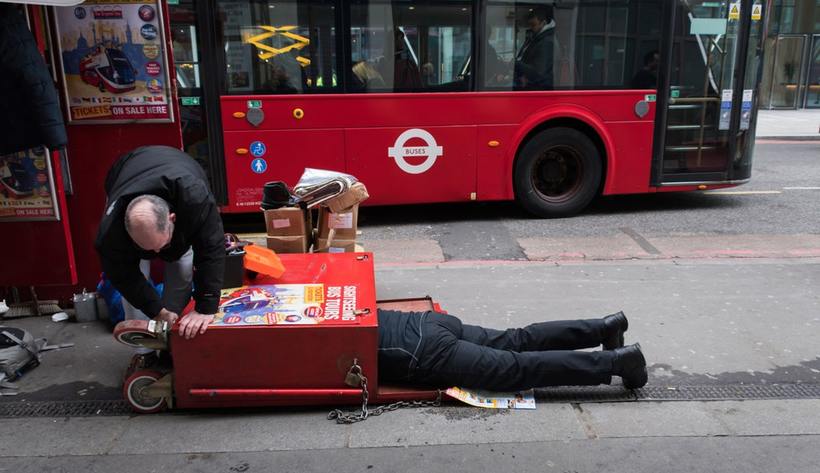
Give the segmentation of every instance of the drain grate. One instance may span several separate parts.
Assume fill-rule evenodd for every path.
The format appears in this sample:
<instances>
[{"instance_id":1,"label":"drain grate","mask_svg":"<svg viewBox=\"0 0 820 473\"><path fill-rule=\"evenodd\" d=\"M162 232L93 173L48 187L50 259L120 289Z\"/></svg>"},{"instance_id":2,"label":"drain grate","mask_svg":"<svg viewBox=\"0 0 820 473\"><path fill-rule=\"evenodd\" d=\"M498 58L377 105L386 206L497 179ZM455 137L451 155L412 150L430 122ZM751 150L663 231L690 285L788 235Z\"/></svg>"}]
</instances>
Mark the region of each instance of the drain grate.
<instances>
[{"instance_id":1,"label":"drain grate","mask_svg":"<svg viewBox=\"0 0 820 473\"><path fill-rule=\"evenodd\" d=\"M27 402L0 402L0 417L82 417L128 415L133 412L124 400L97 400L95 401L49 401Z\"/></svg>"},{"instance_id":2,"label":"drain grate","mask_svg":"<svg viewBox=\"0 0 820 473\"><path fill-rule=\"evenodd\" d=\"M561 387L540 389L536 390L536 398L539 402L554 403L587 403L649 401L709 401L734 400L799 399L820 399L820 384L773 384L763 385L649 386L633 391L626 390L619 386L579 387ZM131 415L132 411L124 400L79 401L0 402L0 418L39 417L82 417Z\"/></svg>"}]
</instances>

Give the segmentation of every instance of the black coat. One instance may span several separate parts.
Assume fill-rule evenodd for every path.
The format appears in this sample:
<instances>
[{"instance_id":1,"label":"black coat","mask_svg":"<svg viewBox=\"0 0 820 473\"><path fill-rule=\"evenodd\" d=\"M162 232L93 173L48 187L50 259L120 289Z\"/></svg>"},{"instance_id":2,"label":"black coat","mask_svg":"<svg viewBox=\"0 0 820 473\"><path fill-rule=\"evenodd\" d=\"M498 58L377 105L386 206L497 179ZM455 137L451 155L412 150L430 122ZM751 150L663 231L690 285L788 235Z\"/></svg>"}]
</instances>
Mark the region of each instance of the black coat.
<instances>
[{"instance_id":1,"label":"black coat","mask_svg":"<svg viewBox=\"0 0 820 473\"><path fill-rule=\"evenodd\" d=\"M107 276L127 301L150 317L155 317L163 307L157 294L141 273L139 267L140 260L158 257L165 261L176 261L192 247L194 254L194 296L197 312L213 315L217 310L224 274L224 231L216 202L209 189L205 173L193 158L179 150L165 146L145 146L125 154L113 166L105 179L105 190L108 198L105 211L100 224L95 245ZM172 239L169 247L157 253L144 250L135 244L126 231L124 223L124 214L127 206L133 198L145 194L155 195L167 201L176 218Z\"/></svg>"},{"instance_id":2,"label":"black coat","mask_svg":"<svg viewBox=\"0 0 820 473\"><path fill-rule=\"evenodd\" d=\"M66 145L67 137L56 89L48 69L37 48L35 40L26 23L25 17L17 5L0 3L0 155L24 150L38 146L45 145L52 149L57 149Z\"/></svg>"},{"instance_id":3,"label":"black coat","mask_svg":"<svg viewBox=\"0 0 820 473\"><path fill-rule=\"evenodd\" d=\"M553 84L554 42L555 44L554 26L539 33L525 42L515 64L515 84L520 87L536 89L551 89Z\"/></svg>"}]
</instances>

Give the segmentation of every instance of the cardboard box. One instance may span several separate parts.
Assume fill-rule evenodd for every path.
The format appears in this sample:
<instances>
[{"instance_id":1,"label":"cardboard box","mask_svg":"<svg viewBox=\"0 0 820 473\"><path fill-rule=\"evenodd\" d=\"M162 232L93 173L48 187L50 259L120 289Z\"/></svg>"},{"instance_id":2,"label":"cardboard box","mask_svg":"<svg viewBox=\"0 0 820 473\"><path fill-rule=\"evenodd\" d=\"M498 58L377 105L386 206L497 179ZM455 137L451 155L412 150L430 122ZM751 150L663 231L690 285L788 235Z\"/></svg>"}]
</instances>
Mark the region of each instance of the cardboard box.
<instances>
[{"instance_id":1,"label":"cardboard box","mask_svg":"<svg viewBox=\"0 0 820 473\"><path fill-rule=\"evenodd\" d=\"M284 207L284 208L265 210L264 212L267 232L268 236L302 236L309 235L311 226L309 218L309 214L302 209L297 207Z\"/></svg>"},{"instance_id":2,"label":"cardboard box","mask_svg":"<svg viewBox=\"0 0 820 473\"><path fill-rule=\"evenodd\" d=\"M306 235L302 235L300 236L266 236L267 247L277 253L307 253L309 245L308 244L308 239Z\"/></svg>"},{"instance_id":3,"label":"cardboard box","mask_svg":"<svg viewBox=\"0 0 820 473\"><path fill-rule=\"evenodd\" d=\"M337 253L354 252L356 249L356 240L340 239L334 239L328 248L328 240L325 238L318 238L314 250L315 252L324 253Z\"/></svg>"},{"instance_id":4,"label":"cardboard box","mask_svg":"<svg viewBox=\"0 0 820 473\"><path fill-rule=\"evenodd\" d=\"M357 205L367 199L369 196L365 186L360 182L355 182L349 190L343 193L338 196L328 200L322 204L335 213L344 213L350 211L352 207Z\"/></svg>"},{"instance_id":5,"label":"cardboard box","mask_svg":"<svg viewBox=\"0 0 820 473\"><path fill-rule=\"evenodd\" d=\"M349 212L341 213L333 213L328 208L321 207L318 216L318 234L317 238L327 238L331 228L336 229L334 239L355 240L357 235L358 205L354 205Z\"/></svg>"}]
</instances>

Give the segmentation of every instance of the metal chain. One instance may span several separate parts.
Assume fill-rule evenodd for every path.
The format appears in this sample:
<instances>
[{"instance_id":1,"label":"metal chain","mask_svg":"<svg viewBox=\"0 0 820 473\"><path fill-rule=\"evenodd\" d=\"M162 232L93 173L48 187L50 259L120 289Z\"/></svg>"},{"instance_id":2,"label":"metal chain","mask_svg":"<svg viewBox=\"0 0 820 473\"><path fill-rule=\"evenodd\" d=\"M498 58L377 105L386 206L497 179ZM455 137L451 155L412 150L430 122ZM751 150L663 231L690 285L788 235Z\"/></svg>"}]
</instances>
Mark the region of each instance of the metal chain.
<instances>
[{"instance_id":1,"label":"metal chain","mask_svg":"<svg viewBox=\"0 0 820 473\"><path fill-rule=\"evenodd\" d=\"M345 412L338 409L334 409L326 416L330 421L335 419L337 424L351 424L363 421L372 416L378 416L386 412L393 411L402 408L437 407L441 406L442 390L437 390L437 399L430 401L399 401L394 403L378 406L372 409L368 409L368 396L367 379L362 373L361 377L362 399L362 406L360 412L352 411ZM355 360L353 364L357 366Z\"/></svg>"}]
</instances>

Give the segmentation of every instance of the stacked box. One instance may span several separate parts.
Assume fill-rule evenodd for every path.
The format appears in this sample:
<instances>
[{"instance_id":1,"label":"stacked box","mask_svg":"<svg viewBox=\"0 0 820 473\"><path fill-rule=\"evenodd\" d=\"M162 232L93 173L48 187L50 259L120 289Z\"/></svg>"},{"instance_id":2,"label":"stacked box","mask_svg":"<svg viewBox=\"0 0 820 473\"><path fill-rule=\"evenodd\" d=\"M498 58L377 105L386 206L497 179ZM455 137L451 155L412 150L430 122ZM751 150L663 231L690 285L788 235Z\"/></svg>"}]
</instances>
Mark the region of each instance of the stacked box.
<instances>
[{"instance_id":1,"label":"stacked box","mask_svg":"<svg viewBox=\"0 0 820 473\"><path fill-rule=\"evenodd\" d=\"M345 252L352 252L356 251L357 224L358 214L358 205L354 205L350 210L342 213L335 213L324 207L319 210L317 234L316 238L315 251L322 252L336 253Z\"/></svg>"},{"instance_id":2,"label":"stacked box","mask_svg":"<svg viewBox=\"0 0 820 473\"><path fill-rule=\"evenodd\" d=\"M310 247L312 232L312 225L310 217L310 213L299 207L285 207L277 209L264 210L267 233L266 243L268 248L278 253L306 253Z\"/></svg>"}]
</instances>

